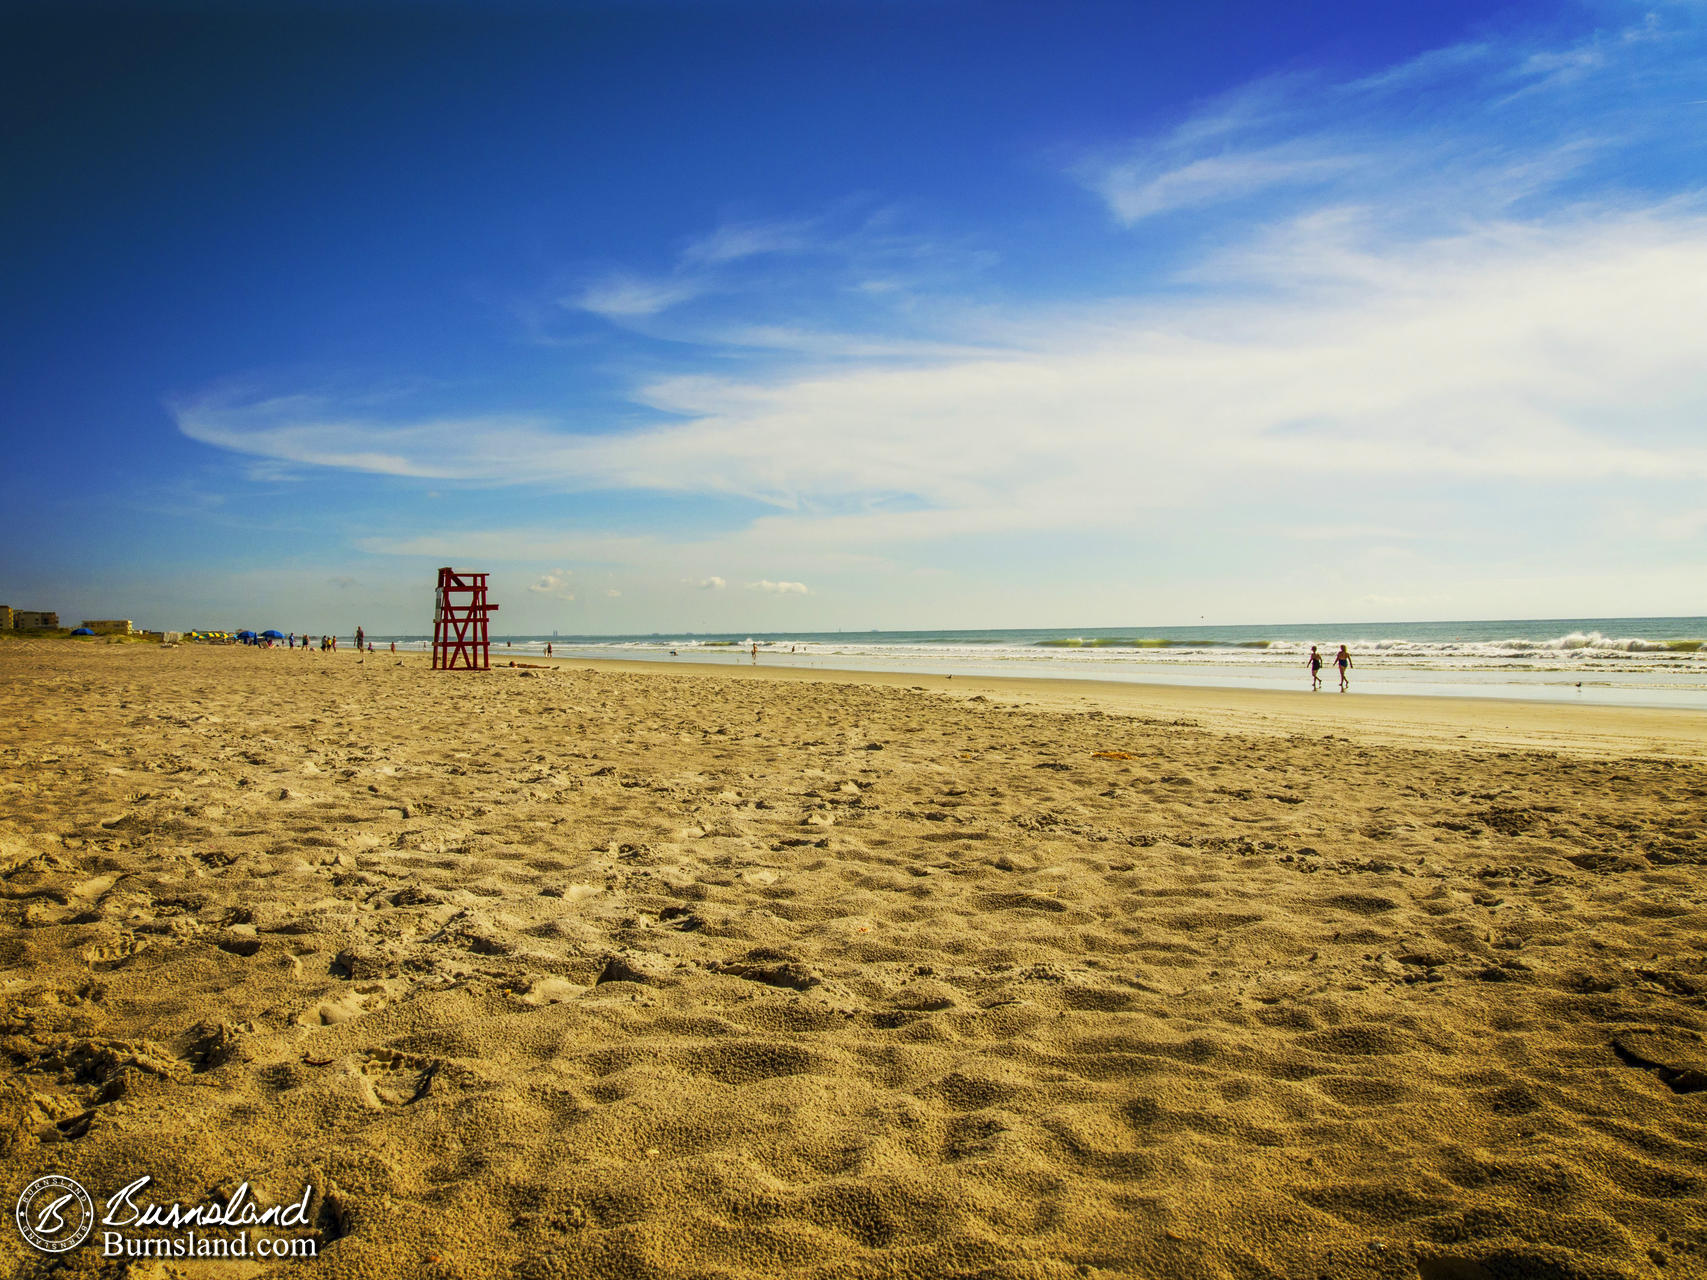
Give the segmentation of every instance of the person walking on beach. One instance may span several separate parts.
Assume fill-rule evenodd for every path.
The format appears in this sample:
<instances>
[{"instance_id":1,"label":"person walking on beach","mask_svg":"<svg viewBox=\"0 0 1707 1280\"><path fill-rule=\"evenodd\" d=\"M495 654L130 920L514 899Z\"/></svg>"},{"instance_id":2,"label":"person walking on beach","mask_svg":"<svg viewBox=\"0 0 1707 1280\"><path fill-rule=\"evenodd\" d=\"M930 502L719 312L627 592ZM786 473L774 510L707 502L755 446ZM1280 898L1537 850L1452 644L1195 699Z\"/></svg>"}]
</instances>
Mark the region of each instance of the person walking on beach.
<instances>
[{"instance_id":1,"label":"person walking on beach","mask_svg":"<svg viewBox=\"0 0 1707 1280\"><path fill-rule=\"evenodd\" d=\"M1309 657L1306 664L1309 669L1312 681L1312 692L1317 691L1321 686L1320 672L1323 665L1323 660L1316 645L1312 645Z\"/></svg>"},{"instance_id":2,"label":"person walking on beach","mask_svg":"<svg viewBox=\"0 0 1707 1280\"><path fill-rule=\"evenodd\" d=\"M1334 660L1334 664L1338 670L1341 693L1348 690L1348 672L1353 664L1346 646L1342 643Z\"/></svg>"},{"instance_id":3,"label":"person walking on beach","mask_svg":"<svg viewBox=\"0 0 1707 1280\"><path fill-rule=\"evenodd\" d=\"M364 648L365 633L362 626L358 625L355 631L355 637L356 651L361 652Z\"/></svg>"},{"instance_id":4,"label":"person walking on beach","mask_svg":"<svg viewBox=\"0 0 1707 1280\"><path fill-rule=\"evenodd\" d=\"M553 647L551 642L547 642L545 646L545 656L549 658L553 657Z\"/></svg>"}]
</instances>

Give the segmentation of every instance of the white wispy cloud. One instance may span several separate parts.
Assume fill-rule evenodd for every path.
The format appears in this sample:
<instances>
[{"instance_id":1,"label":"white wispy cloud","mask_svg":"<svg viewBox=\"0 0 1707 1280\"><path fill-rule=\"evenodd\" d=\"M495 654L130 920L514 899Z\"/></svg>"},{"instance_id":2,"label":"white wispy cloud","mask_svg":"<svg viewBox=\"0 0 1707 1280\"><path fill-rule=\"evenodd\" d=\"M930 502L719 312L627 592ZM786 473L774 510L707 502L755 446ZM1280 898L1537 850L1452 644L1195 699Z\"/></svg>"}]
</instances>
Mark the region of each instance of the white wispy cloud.
<instances>
[{"instance_id":1,"label":"white wispy cloud","mask_svg":"<svg viewBox=\"0 0 1707 1280\"><path fill-rule=\"evenodd\" d=\"M1141 157L1092 167L1085 180L1106 200L1117 218L1128 225L1157 214L1207 205L1253 195L1274 187L1316 184L1342 174L1364 162L1357 154L1318 154L1306 146L1287 144L1221 153L1176 161L1166 155Z\"/></svg>"},{"instance_id":2,"label":"white wispy cloud","mask_svg":"<svg viewBox=\"0 0 1707 1280\"><path fill-rule=\"evenodd\" d=\"M623 321L648 318L702 295L709 286L705 281L690 277L646 279L624 274L610 276L588 286L564 304L616 321Z\"/></svg>"},{"instance_id":3,"label":"white wispy cloud","mask_svg":"<svg viewBox=\"0 0 1707 1280\"><path fill-rule=\"evenodd\" d=\"M847 360L854 359L883 359L934 360L1002 355L1002 349L997 344L948 341L897 336L848 333L831 330L769 324L719 326L713 340L720 345Z\"/></svg>"},{"instance_id":4,"label":"white wispy cloud","mask_svg":"<svg viewBox=\"0 0 1707 1280\"><path fill-rule=\"evenodd\" d=\"M555 300L557 309L594 314L625 329L678 341L739 346L748 345L824 353L850 348L849 354L874 354L874 348L901 345L897 334L845 335L817 324L784 323L778 315L820 312L835 297L860 297L892 318L920 288L982 271L993 262L991 251L960 238L934 236L910 225L897 209L848 200L811 218L728 220L693 238L655 270L607 270ZM717 305L745 298L762 301L765 323L733 322ZM550 341L538 306L522 306L536 340Z\"/></svg>"},{"instance_id":5,"label":"white wispy cloud","mask_svg":"<svg viewBox=\"0 0 1707 1280\"><path fill-rule=\"evenodd\" d=\"M1088 154L1070 165L1070 174L1102 199L1116 220L1127 227L1176 210L1205 210L1239 201L1267 202L1257 217L1292 217L1312 201L1379 205L1390 222L1411 227L1425 221L1433 233L1462 228L1469 219L1499 214L1516 200L1561 184L1602 151L1623 148L1656 123L1643 112L1661 83L1689 87L1688 59L1674 57L1650 15L1630 28L1565 47L1536 46L1517 39L1467 42L1432 50L1382 71L1339 82L1315 75L1276 76L1211 100L1173 128Z\"/></svg>"},{"instance_id":6,"label":"white wispy cloud","mask_svg":"<svg viewBox=\"0 0 1707 1280\"><path fill-rule=\"evenodd\" d=\"M812 220L729 222L690 242L681 255L681 262L691 265L716 266L762 255L803 253L813 248L816 225Z\"/></svg>"},{"instance_id":7,"label":"white wispy cloud","mask_svg":"<svg viewBox=\"0 0 1707 1280\"><path fill-rule=\"evenodd\" d=\"M1458 75L1500 55L1498 47L1487 41L1474 41L1455 44L1427 51L1396 65L1349 82L1343 87L1352 93L1385 92L1401 89L1413 91L1419 87Z\"/></svg>"},{"instance_id":8,"label":"white wispy cloud","mask_svg":"<svg viewBox=\"0 0 1707 1280\"><path fill-rule=\"evenodd\" d=\"M530 593L551 597L573 602L575 596L571 589L569 580L573 575L571 570L558 568L540 576L527 587Z\"/></svg>"},{"instance_id":9,"label":"white wispy cloud","mask_svg":"<svg viewBox=\"0 0 1707 1280\"><path fill-rule=\"evenodd\" d=\"M760 580L746 584L746 589L771 594L809 594L807 586L802 582Z\"/></svg>"}]
</instances>

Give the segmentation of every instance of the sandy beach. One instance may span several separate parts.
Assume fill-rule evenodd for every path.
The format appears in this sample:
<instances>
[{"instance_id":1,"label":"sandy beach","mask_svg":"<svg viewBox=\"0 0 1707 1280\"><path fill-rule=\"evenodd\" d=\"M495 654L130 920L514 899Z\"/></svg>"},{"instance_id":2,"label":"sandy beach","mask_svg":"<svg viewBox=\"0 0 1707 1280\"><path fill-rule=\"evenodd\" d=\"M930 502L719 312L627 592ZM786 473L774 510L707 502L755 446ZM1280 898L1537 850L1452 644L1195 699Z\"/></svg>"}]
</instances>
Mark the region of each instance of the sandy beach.
<instances>
[{"instance_id":1,"label":"sandy beach","mask_svg":"<svg viewBox=\"0 0 1707 1280\"><path fill-rule=\"evenodd\" d=\"M312 1186L313 1261L130 1262L130 1277L1127 1277L1603 1280L1707 1275L1707 717L1680 712L1402 698L585 662L439 675L418 656L22 641L0 644L0 959L0 1142L8 1198L45 1173L72 1176L99 1198L147 1173L157 1199L204 1203L247 1181L257 1199L281 1204ZM118 1274L93 1243L54 1259L6 1228L0 1274Z\"/></svg>"}]
</instances>

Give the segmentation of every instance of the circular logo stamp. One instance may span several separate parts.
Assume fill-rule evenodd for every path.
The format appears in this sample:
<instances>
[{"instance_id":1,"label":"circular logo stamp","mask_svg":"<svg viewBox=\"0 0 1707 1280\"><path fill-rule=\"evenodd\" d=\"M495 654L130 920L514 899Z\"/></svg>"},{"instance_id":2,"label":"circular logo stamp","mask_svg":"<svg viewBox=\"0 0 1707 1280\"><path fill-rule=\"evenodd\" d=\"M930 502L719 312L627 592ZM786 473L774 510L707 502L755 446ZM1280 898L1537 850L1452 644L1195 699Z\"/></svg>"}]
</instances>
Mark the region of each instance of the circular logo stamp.
<instances>
[{"instance_id":1,"label":"circular logo stamp","mask_svg":"<svg viewBox=\"0 0 1707 1280\"><path fill-rule=\"evenodd\" d=\"M90 1234L95 1221L95 1208L89 1193L76 1180L60 1175L47 1175L29 1184L19 1196L15 1213L17 1227L26 1242L43 1252L62 1253L76 1247Z\"/></svg>"}]
</instances>

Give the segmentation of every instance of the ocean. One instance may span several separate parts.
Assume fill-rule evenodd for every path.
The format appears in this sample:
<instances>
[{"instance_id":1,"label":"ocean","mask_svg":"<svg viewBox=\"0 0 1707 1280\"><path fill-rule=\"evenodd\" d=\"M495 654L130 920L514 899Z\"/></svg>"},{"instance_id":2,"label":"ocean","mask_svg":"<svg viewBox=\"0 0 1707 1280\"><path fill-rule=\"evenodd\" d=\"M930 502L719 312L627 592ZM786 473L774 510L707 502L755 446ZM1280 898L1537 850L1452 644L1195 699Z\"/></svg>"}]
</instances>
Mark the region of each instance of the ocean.
<instances>
[{"instance_id":1,"label":"ocean","mask_svg":"<svg viewBox=\"0 0 1707 1280\"><path fill-rule=\"evenodd\" d=\"M493 637L493 661L539 656L550 642L556 656L752 664L754 643L761 663L820 669L1075 678L1232 687L1309 689L1306 656L1315 644L1329 663L1341 643L1351 650L1351 691L1441 696L1481 696L1634 706L1676 707L1707 711L1707 617L1666 617L1283 625L838 632L666 633L643 635L510 635ZM430 635L371 637L414 650L430 648ZM1331 664L1324 671L1324 689L1338 690Z\"/></svg>"}]
</instances>

